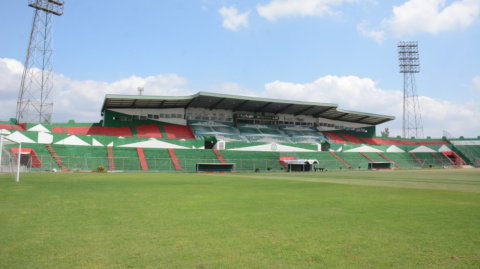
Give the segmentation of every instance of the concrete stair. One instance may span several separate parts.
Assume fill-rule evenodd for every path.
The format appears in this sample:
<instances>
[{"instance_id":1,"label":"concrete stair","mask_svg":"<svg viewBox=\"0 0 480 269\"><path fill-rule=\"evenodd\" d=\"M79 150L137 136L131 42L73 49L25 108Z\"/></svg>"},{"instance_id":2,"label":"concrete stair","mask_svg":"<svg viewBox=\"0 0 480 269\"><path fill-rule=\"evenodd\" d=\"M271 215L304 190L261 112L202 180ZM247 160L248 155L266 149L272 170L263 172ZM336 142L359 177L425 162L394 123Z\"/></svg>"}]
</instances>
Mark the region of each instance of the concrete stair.
<instances>
[{"instance_id":1,"label":"concrete stair","mask_svg":"<svg viewBox=\"0 0 480 269\"><path fill-rule=\"evenodd\" d=\"M381 153L379 152L376 153L379 154L381 156L385 159L394 164L397 168L401 169L401 166L394 162L390 159Z\"/></svg>"},{"instance_id":2,"label":"concrete stair","mask_svg":"<svg viewBox=\"0 0 480 269\"><path fill-rule=\"evenodd\" d=\"M139 158L142 171L147 171L149 170L145 155L143 149L144 148L137 148L137 150Z\"/></svg>"},{"instance_id":3,"label":"concrete stair","mask_svg":"<svg viewBox=\"0 0 480 269\"><path fill-rule=\"evenodd\" d=\"M350 169L352 169L351 165L350 165L344 160L339 156L333 152L329 152L344 164Z\"/></svg>"},{"instance_id":4,"label":"concrete stair","mask_svg":"<svg viewBox=\"0 0 480 269\"><path fill-rule=\"evenodd\" d=\"M109 164L109 169L110 171L114 171L115 169L115 165L113 151L113 147L107 147L108 160Z\"/></svg>"},{"instance_id":5,"label":"concrete stair","mask_svg":"<svg viewBox=\"0 0 480 269\"><path fill-rule=\"evenodd\" d=\"M434 157L441 163L442 163L443 166L445 166L445 163L433 152L431 152Z\"/></svg>"},{"instance_id":6,"label":"concrete stair","mask_svg":"<svg viewBox=\"0 0 480 269\"><path fill-rule=\"evenodd\" d=\"M182 169L175 152L174 149L168 149L168 151L169 153L173 163L176 171L182 171Z\"/></svg>"},{"instance_id":7,"label":"concrete stair","mask_svg":"<svg viewBox=\"0 0 480 269\"><path fill-rule=\"evenodd\" d=\"M59 167L61 172L67 172L68 170L67 168L56 152L50 144L45 144L46 147L48 151Z\"/></svg>"},{"instance_id":8,"label":"concrete stair","mask_svg":"<svg viewBox=\"0 0 480 269\"><path fill-rule=\"evenodd\" d=\"M415 159L422 167L422 168L426 168L425 167L418 157L414 154L416 153L410 152L411 154Z\"/></svg>"},{"instance_id":9,"label":"concrete stair","mask_svg":"<svg viewBox=\"0 0 480 269\"><path fill-rule=\"evenodd\" d=\"M369 156L362 152L359 153L361 154L372 162L375 163L376 161Z\"/></svg>"},{"instance_id":10,"label":"concrete stair","mask_svg":"<svg viewBox=\"0 0 480 269\"><path fill-rule=\"evenodd\" d=\"M215 149L213 150L219 161L223 164L227 163L226 162L219 150Z\"/></svg>"},{"instance_id":11,"label":"concrete stair","mask_svg":"<svg viewBox=\"0 0 480 269\"><path fill-rule=\"evenodd\" d=\"M284 169L288 169L288 164L284 161L289 160L293 160L296 158L292 157L279 157L279 160L281 164L286 168Z\"/></svg>"}]
</instances>

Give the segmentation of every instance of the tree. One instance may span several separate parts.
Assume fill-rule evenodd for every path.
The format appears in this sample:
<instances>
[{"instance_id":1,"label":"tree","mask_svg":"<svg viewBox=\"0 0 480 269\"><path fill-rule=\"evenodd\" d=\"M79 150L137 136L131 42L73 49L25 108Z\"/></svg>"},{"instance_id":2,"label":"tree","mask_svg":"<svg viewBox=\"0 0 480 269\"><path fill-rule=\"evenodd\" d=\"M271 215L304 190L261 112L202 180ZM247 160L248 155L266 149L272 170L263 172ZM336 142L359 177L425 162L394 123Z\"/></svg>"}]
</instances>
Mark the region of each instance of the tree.
<instances>
[{"instance_id":1,"label":"tree","mask_svg":"<svg viewBox=\"0 0 480 269\"><path fill-rule=\"evenodd\" d=\"M386 126L385 131L381 131L381 136L384 137L389 137L390 131L389 133L389 128L387 127Z\"/></svg>"}]
</instances>

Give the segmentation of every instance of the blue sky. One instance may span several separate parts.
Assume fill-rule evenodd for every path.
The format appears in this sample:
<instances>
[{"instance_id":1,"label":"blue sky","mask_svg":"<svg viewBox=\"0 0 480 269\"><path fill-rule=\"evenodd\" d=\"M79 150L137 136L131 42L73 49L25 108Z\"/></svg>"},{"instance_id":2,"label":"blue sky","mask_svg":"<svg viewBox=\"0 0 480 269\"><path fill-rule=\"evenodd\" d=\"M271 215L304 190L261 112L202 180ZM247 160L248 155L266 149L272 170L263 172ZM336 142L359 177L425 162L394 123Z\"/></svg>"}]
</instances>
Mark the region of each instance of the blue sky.
<instances>
[{"instance_id":1,"label":"blue sky","mask_svg":"<svg viewBox=\"0 0 480 269\"><path fill-rule=\"evenodd\" d=\"M381 125L379 129L390 126L393 135L400 135L402 120L401 110L403 79L398 67L397 42L405 40L419 41L421 71L416 78L426 136L440 137L445 129L453 135L475 137L480 135L480 0L459 0L455 1L435 0L384 1L364 0L244 0L136 1L133 6L131 1L66 1L64 16L54 18L54 51L55 95L54 121L60 122L72 119L79 121L99 121L100 107L106 93L136 94L137 86L145 86L145 94L185 95L201 91L218 92L285 99L338 103L340 108L396 116L396 121ZM0 79L0 119L14 117L14 110L27 48L33 13L26 1L0 0L3 5L0 17Z\"/></svg>"}]
</instances>

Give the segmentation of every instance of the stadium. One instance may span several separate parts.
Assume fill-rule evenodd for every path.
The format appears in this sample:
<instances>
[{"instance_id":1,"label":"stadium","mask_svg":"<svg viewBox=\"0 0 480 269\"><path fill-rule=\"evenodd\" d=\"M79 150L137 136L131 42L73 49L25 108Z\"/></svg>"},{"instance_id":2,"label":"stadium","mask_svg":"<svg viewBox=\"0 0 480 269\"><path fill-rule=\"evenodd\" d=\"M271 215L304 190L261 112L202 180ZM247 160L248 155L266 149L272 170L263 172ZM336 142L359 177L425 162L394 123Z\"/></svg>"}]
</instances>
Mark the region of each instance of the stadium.
<instances>
[{"instance_id":1,"label":"stadium","mask_svg":"<svg viewBox=\"0 0 480 269\"><path fill-rule=\"evenodd\" d=\"M446 130L443 137L424 137L414 73L419 73L418 41L399 41L398 46L400 70L404 79L402 136L390 136L384 124L399 121L398 116L382 115L383 108L371 107L371 111L350 111L345 98L339 104L303 101L294 94L284 99L252 97L247 92L237 95L197 89L198 93L142 94L150 86L130 83L127 93L110 91L94 97L97 104L95 121L73 113L76 119L53 121L54 93L52 16L63 16L64 0L28 0L29 6L35 10L29 46L21 80L16 110L3 108L13 102L1 100L0 112L13 115L0 122L0 268L480 268L480 137L452 137ZM235 31L240 27L248 27L249 9L240 15L234 4L228 8L222 2L223 27ZM173 16L176 21L186 9L180 4L161 16L155 5L170 6L170 1L151 1L141 13L142 29L148 19ZM279 6L285 13L295 6L304 10L304 1L271 1L267 5L256 4L259 11ZM137 10L135 6L125 15L102 15L100 21L133 18ZM382 41L382 32L365 30L366 22L357 25L357 30L377 37ZM202 1L202 16L207 14L212 1ZM89 15L100 12L84 2ZM83 116L91 108L79 101ZM57 93L64 94L70 89L62 83ZM150 43L128 38L145 47ZM119 53L122 59L135 49ZM225 23L227 16L237 16L235 20ZM72 38L76 45L89 45ZM189 43L193 30L186 31ZM179 83L185 79L172 75ZM202 62L202 68L208 69L208 63ZM89 81L77 85L95 85ZM145 16L154 9L152 17ZM67 102L71 107L77 100ZM0 78L13 81L6 75Z\"/></svg>"},{"instance_id":2,"label":"stadium","mask_svg":"<svg viewBox=\"0 0 480 269\"><path fill-rule=\"evenodd\" d=\"M394 117L339 109L337 104L328 104L246 97L200 92L191 96L106 95L99 112L104 120L97 123L76 123L72 120L65 124L55 124L50 125L29 123L17 124L14 119L0 124L1 133L8 139L22 143L21 163L23 171L91 171L102 165L107 171L194 172L199 169L197 164L229 164L204 169L215 171L262 172L288 170L288 162L302 160L308 165L294 165L294 170L308 171L313 170L313 161L323 170L358 169L369 169L377 163L387 164L386 169L402 169L444 167L455 165L465 165L480 166L480 139L430 139L409 139L377 137L376 125L394 120ZM18 153L18 148L12 147L11 152Z\"/></svg>"},{"instance_id":3,"label":"stadium","mask_svg":"<svg viewBox=\"0 0 480 269\"><path fill-rule=\"evenodd\" d=\"M0 124L1 132L6 138L22 143L22 169L29 171L91 171L101 165L109 171L194 172L200 168L196 164L229 164L216 166L219 171L260 172L288 170L288 162L303 160L306 165L295 165L294 170L308 171L313 170L313 161L321 170L357 169L369 169L377 163L386 164L386 169L402 169L444 167L455 165L480 166L480 139L448 139L444 137L440 139L409 139L376 137L376 125L394 120L394 117L339 109L337 104L326 104L246 97L201 92L191 96L107 95L99 112L103 118L101 122L88 124L71 121L65 124L16 124L15 119ZM16 154L19 149L12 147L10 151ZM215 168L204 168L213 172Z\"/></svg>"}]
</instances>

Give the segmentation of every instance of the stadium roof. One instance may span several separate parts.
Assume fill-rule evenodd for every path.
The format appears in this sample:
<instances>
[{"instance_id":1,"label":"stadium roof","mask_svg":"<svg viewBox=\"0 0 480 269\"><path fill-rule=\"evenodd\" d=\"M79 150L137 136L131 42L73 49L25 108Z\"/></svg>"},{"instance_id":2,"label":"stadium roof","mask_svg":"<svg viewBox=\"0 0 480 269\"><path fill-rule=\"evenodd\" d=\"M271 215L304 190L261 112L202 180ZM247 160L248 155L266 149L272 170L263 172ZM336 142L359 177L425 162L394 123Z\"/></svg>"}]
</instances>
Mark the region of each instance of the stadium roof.
<instances>
[{"instance_id":1,"label":"stadium roof","mask_svg":"<svg viewBox=\"0 0 480 269\"><path fill-rule=\"evenodd\" d=\"M308 102L285 100L263 98L231 95L204 92L200 92L190 96L157 96L135 95L106 95L101 112L103 113L107 109L125 109L129 108L146 109L183 108L196 107L210 109L222 109L235 111L242 111L256 113L289 114L297 116L304 115L348 122L352 122L373 125L384 123L395 119L395 117L368 113L350 111L339 109L337 104Z\"/></svg>"}]
</instances>

